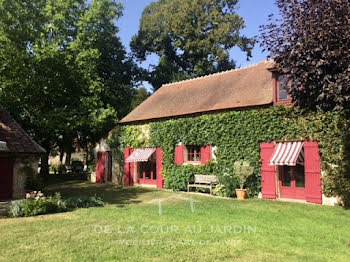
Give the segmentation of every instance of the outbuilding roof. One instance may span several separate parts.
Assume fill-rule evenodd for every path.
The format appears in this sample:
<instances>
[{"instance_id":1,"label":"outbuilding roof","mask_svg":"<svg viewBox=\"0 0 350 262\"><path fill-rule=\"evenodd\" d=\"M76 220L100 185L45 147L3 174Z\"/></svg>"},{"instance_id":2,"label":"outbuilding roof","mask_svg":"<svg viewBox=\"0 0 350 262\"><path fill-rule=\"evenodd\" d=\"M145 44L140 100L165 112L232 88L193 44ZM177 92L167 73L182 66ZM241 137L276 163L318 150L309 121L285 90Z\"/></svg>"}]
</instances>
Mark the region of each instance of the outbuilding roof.
<instances>
[{"instance_id":1,"label":"outbuilding roof","mask_svg":"<svg viewBox=\"0 0 350 262\"><path fill-rule=\"evenodd\" d=\"M4 142L7 144L1 143L3 144L0 150L0 154L2 152L11 153L15 153L42 154L46 152L44 148L43 148L34 141L22 128L10 115L0 104L0 141Z\"/></svg>"},{"instance_id":2,"label":"outbuilding roof","mask_svg":"<svg viewBox=\"0 0 350 262\"><path fill-rule=\"evenodd\" d=\"M272 61L263 61L255 65L250 66L192 79L164 85L125 117L119 123L124 124L133 122L157 119L188 115L198 113L239 108L246 107L267 105L273 103L272 73L268 70L274 67L275 63Z\"/></svg>"}]
</instances>

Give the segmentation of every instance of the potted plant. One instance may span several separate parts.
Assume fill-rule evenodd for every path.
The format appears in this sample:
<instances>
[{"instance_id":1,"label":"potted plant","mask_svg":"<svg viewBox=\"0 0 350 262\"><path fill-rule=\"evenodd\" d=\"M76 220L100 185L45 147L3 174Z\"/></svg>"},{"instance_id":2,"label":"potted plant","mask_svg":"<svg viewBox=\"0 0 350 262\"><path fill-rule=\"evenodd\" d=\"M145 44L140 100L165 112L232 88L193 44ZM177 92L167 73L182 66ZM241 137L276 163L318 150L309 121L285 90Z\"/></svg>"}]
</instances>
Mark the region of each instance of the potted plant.
<instances>
[{"instance_id":1,"label":"potted plant","mask_svg":"<svg viewBox=\"0 0 350 262\"><path fill-rule=\"evenodd\" d=\"M234 167L233 170L235 175L238 179L239 180L240 188L239 189L235 189L236 194L238 199L243 200L246 198L247 194L247 190L243 188L248 177L253 174L254 170L253 167L250 166L249 162L245 161L237 161L234 163Z\"/></svg>"}]
</instances>

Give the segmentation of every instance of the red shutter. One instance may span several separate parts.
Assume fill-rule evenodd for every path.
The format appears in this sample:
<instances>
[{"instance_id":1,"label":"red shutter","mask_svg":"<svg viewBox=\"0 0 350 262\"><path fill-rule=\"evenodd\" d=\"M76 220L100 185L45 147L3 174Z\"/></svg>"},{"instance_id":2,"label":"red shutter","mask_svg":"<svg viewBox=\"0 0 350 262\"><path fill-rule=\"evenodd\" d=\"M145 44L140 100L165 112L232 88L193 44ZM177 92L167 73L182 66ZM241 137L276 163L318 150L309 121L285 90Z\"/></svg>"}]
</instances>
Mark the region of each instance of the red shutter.
<instances>
[{"instance_id":1,"label":"red shutter","mask_svg":"<svg viewBox=\"0 0 350 262\"><path fill-rule=\"evenodd\" d=\"M179 146L175 146L175 164L183 164L184 162L184 145L177 145Z\"/></svg>"},{"instance_id":2,"label":"red shutter","mask_svg":"<svg viewBox=\"0 0 350 262\"><path fill-rule=\"evenodd\" d=\"M129 163L125 162L124 165L124 185L132 186L134 183L134 163ZM124 161L126 160L129 155L133 152L133 149L131 148L124 148Z\"/></svg>"},{"instance_id":3,"label":"red shutter","mask_svg":"<svg viewBox=\"0 0 350 262\"><path fill-rule=\"evenodd\" d=\"M314 141L309 142L304 142L305 179L305 186L306 198L307 202L322 204L322 196L321 173L321 164L318 143Z\"/></svg>"},{"instance_id":4,"label":"red shutter","mask_svg":"<svg viewBox=\"0 0 350 262\"><path fill-rule=\"evenodd\" d=\"M272 166L268 165L268 163L274 151L274 143L261 143L260 146L261 168L261 178L262 194L263 198L268 199L275 199L276 197L276 183L275 166Z\"/></svg>"},{"instance_id":5,"label":"red shutter","mask_svg":"<svg viewBox=\"0 0 350 262\"><path fill-rule=\"evenodd\" d=\"M202 164L206 164L210 161L211 157L211 147L210 145L206 145L208 146L201 147L201 162Z\"/></svg>"},{"instance_id":6,"label":"red shutter","mask_svg":"<svg viewBox=\"0 0 350 262\"><path fill-rule=\"evenodd\" d=\"M138 163L131 162L129 163L130 167L130 181L129 185L132 186L134 185L134 166ZM132 148L130 148L130 154L135 150Z\"/></svg>"},{"instance_id":7,"label":"red shutter","mask_svg":"<svg viewBox=\"0 0 350 262\"><path fill-rule=\"evenodd\" d=\"M157 181L157 188L163 188L164 183L163 182L162 167L163 165L162 160L163 162L163 157L162 148L160 147L158 147L156 151L156 163Z\"/></svg>"},{"instance_id":8,"label":"red shutter","mask_svg":"<svg viewBox=\"0 0 350 262\"><path fill-rule=\"evenodd\" d=\"M105 152L97 152L97 159L96 176L96 183L104 183L105 164Z\"/></svg>"}]
</instances>

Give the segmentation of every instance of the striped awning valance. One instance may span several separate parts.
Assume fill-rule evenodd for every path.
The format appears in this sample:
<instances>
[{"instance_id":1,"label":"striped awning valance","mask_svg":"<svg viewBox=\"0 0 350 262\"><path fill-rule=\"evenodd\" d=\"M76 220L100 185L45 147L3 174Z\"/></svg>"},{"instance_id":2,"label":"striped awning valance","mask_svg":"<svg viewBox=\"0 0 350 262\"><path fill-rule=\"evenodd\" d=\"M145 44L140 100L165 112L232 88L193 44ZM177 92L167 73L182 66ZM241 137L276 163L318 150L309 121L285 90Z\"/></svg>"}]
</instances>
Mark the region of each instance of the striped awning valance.
<instances>
[{"instance_id":1,"label":"striped awning valance","mask_svg":"<svg viewBox=\"0 0 350 262\"><path fill-rule=\"evenodd\" d=\"M146 148L144 149L135 149L129 156L125 161L129 163L130 162L147 162L148 160L151 156L156 150L155 148Z\"/></svg>"},{"instance_id":2,"label":"striped awning valance","mask_svg":"<svg viewBox=\"0 0 350 262\"><path fill-rule=\"evenodd\" d=\"M282 143L277 143L273 154L269 162L269 165L283 165L294 166L297 164L304 164L303 142L286 142Z\"/></svg>"}]
</instances>

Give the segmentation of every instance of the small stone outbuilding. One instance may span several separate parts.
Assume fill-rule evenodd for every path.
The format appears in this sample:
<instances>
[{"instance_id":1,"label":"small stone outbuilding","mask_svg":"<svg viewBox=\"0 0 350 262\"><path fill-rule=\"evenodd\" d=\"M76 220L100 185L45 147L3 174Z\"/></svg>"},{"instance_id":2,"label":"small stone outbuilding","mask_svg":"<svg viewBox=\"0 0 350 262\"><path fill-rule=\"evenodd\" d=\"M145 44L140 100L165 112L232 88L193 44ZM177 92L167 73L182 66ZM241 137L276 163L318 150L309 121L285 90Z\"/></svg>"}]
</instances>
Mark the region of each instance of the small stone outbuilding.
<instances>
[{"instance_id":1,"label":"small stone outbuilding","mask_svg":"<svg viewBox=\"0 0 350 262\"><path fill-rule=\"evenodd\" d=\"M27 176L31 173L33 174L37 173L40 155L46 153L45 149L36 143L8 113L0 104L0 200L16 199L25 197L25 184Z\"/></svg>"}]
</instances>

